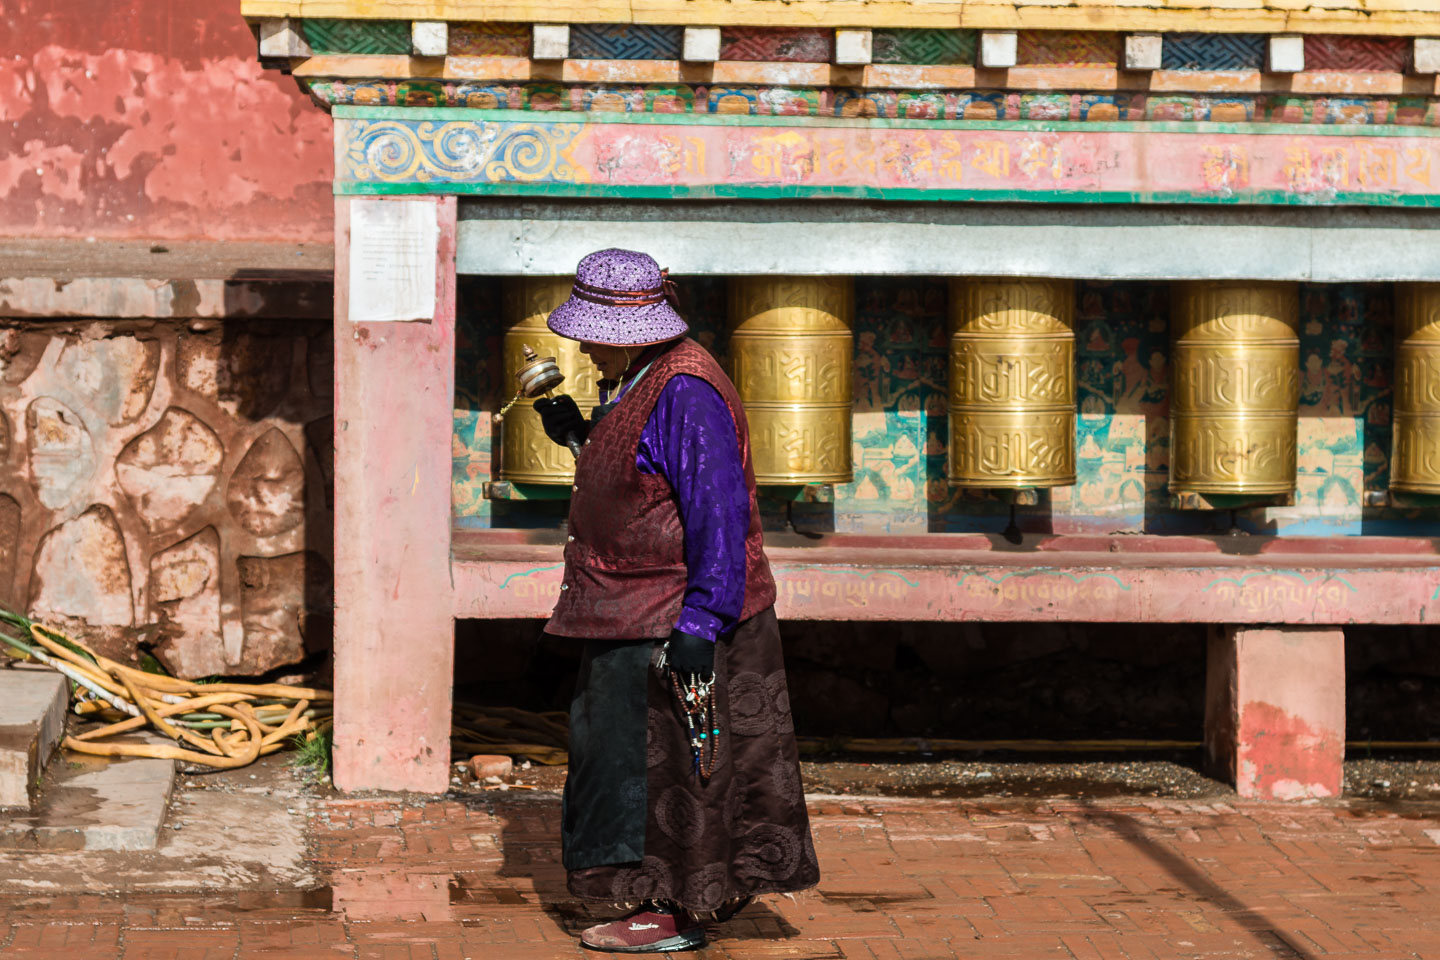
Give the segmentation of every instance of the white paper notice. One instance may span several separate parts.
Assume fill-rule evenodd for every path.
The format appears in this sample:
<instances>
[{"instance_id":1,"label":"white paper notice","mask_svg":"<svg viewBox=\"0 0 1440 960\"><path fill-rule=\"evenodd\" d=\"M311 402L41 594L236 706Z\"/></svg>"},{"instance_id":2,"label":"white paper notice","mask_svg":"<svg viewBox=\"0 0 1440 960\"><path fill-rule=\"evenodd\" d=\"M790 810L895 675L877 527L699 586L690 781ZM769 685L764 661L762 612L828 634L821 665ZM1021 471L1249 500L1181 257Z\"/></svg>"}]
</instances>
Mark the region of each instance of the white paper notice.
<instances>
[{"instance_id":1,"label":"white paper notice","mask_svg":"<svg viewBox=\"0 0 1440 960\"><path fill-rule=\"evenodd\" d=\"M436 270L438 235L437 204L426 201L356 198L350 202L349 315L354 323L426 320L433 319L436 300Z\"/></svg>"}]
</instances>

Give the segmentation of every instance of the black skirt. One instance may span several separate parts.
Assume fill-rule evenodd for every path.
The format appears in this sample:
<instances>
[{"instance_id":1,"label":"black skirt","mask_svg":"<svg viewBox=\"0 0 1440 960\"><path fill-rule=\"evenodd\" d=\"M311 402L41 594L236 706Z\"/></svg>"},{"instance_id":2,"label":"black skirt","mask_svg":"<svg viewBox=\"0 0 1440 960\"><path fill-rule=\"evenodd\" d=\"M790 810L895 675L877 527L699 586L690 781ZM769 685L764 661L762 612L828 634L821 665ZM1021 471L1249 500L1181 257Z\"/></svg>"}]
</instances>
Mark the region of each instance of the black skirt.
<instances>
[{"instance_id":1,"label":"black skirt","mask_svg":"<svg viewBox=\"0 0 1440 960\"><path fill-rule=\"evenodd\" d=\"M564 792L563 843L570 892L585 899L619 902L659 899L674 901L697 913L712 911L734 897L807 889L818 882L819 872L802 791L777 621L770 607L717 641L715 706L720 732L712 775L704 781L696 774L682 715L665 674L656 668L660 643L653 641L587 641L571 714L570 769Z\"/></svg>"}]
</instances>

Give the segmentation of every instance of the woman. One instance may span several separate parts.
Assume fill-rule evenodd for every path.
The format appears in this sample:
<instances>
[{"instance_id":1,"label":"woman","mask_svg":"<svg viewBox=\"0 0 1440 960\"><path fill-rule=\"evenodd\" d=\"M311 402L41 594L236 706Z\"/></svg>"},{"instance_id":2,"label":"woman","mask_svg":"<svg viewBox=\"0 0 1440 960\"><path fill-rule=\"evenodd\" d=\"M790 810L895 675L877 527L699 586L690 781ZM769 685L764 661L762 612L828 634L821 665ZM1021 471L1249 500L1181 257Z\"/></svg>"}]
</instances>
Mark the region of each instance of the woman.
<instances>
[{"instance_id":1,"label":"woman","mask_svg":"<svg viewBox=\"0 0 1440 960\"><path fill-rule=\"evenodd\" d=\"M673 286L651 256L612 248L589 255L578 266L572 296L547 319L551 331L579 342L602 375L600 404L587 422L569 396L535 402L550 438L562 444L571 434L583 444L576 466L561 594L547 628L549 634L586 640L571 716L570 772L565 786L562 835L569 890L581 898L634 904L627 916L583 931L584 946L612 952L661 952L698 947L706 941L701 917L727 918L759 893L805 890L819 879L804 803L775 614L775 586L764 554L746 419L734 387L707 351L685 335L689 327L675 310Z\"/></svg>"}]
</instances>

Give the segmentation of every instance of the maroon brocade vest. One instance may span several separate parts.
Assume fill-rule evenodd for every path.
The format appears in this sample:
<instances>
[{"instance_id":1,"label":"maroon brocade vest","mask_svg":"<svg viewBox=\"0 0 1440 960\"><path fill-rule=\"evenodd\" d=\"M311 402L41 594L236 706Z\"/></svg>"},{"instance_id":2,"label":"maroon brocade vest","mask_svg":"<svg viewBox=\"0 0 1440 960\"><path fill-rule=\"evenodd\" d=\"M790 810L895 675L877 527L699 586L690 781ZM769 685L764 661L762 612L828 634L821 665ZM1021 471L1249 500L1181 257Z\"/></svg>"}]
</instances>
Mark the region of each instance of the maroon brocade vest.
<instances>
[{"instance_id":1,"label":"maroon brocade vest","mask_svg":"<svg viewBox=\"0 0 1440 960\"><path fill-rule=\"evenodd\" d=\"M661 355L607 416L594 426L578 460L569 516L570 539L565 551L565 570L561 594L546 630L553 635L601 639L638 639L667 637L677 621L687 584L682 525L673 491L663 475L641 473L635 463L640 436L666 383L676 374L688 374L709 382L726 402L736 426L750 503L750 525L746 540L746 579L742 621L764 610L775 601L775 585L764 553L746 416L733 384L708 352L689 337Z\"/></svg>"}]
</instances>

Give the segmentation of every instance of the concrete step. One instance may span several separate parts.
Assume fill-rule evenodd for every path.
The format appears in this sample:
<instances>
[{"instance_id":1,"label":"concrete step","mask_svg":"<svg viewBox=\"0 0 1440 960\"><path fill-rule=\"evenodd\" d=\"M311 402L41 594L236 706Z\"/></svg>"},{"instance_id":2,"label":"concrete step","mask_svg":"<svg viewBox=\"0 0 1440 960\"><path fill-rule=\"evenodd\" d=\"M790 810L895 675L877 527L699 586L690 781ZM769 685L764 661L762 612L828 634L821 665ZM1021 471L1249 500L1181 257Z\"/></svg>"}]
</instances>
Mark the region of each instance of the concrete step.
<instances>
[{"instance_id":1,"label":"concrete step","mask_svg":"<svg viewBox=\"0 0 1440 960\"><path fill-rule=\"evenodd\" d=\"M117 850L138 851L155 850L173 788L175 761L140 758L105 758L65 752L52 763L42 782L41 794L33 809L0 816L0 849L51 850ZM135 742L169 743L154 734L135 734L107 739L106 743Z\"/></svg>"},{"instance_id":2,"label":"concrete step","mask_svg":"<svg viewBox=\"0 0 1440 960\"><path fill-rule=\"evenodd\" d=\"M64 677L49 668L33 665L18 664L0 670L0 808L29 808L39 786L42 772L63 735L68 701L68 684Z\"/></svg>"}]
</instances>

